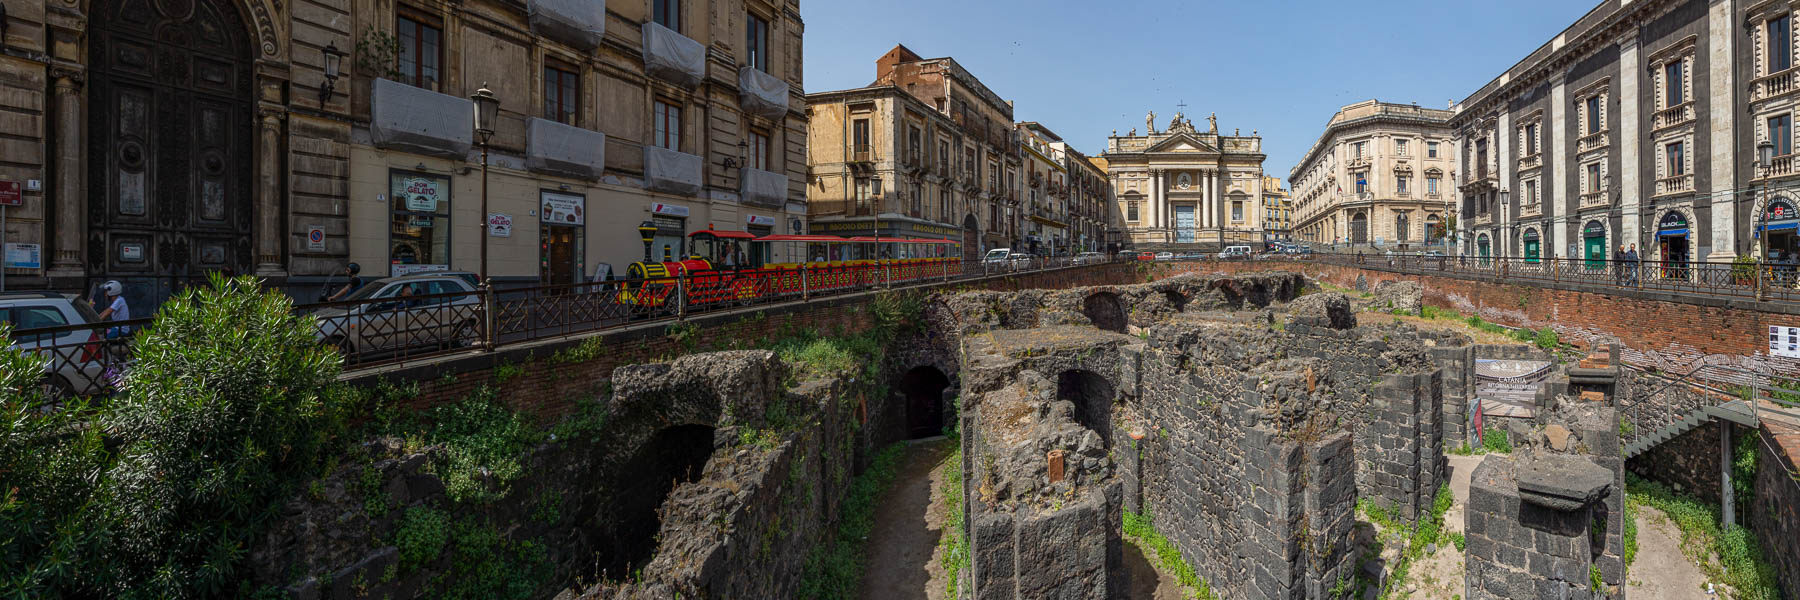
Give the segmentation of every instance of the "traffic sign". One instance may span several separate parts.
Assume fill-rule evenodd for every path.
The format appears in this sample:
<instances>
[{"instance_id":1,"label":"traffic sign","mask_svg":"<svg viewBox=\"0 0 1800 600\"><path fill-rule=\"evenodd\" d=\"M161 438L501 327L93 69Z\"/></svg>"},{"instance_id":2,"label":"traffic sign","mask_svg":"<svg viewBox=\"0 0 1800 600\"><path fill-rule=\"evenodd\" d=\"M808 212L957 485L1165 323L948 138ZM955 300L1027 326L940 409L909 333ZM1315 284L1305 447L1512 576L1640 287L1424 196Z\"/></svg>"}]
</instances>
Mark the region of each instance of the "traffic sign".
<instances>
[{"instance_id":1,"label":"traffic sign","mask_svg":"<svg viewBox=\"0 0 1800 600\"><path fill-rule=\"evenodd\" d=\"M22 206L23 200L20 185L17 181L4 180L0 180L0 206Z\"/></svg>"}]
</instances>

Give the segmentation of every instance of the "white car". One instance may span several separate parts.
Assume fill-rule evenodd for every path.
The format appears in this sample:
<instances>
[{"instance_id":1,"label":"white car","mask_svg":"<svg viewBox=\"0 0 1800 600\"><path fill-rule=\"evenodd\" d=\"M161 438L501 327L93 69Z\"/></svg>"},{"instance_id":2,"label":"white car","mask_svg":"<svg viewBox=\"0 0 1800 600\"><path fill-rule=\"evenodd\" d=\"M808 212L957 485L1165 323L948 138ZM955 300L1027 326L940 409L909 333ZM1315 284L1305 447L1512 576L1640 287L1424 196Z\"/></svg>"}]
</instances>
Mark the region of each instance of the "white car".
<instances>
[{"instance_id":1,"label":"white car","mask_svg":"<svg viewBox=\"0 0 1800 600\"><path fill-rule=\"evenodd\" d=\"M1228 246L1218 255L1220 259L1249 259L1252 253L1250 246Z\"/></svg>"},{"instance_id":2,"label":"white car","mask_svg":"<svg viewBox=\"0 0 1800 600\"><path fill-rule=\"evenodd\" d=\"M1106 256L1098 252L1084 252L1077 255L1074 259L1074 264L1097 264L1106 262Z\"/></svg>"},{"instance_id":3,"label":"white car","mask_svg":"<svg viewBox=\"0 0 1800 600\"><path fill-rule=\"evenodd\" d=\"M337 348L347 357L394 353L471 344L480 338L480 299L466 279L453 274L429 274L385 278L371 282L342 301L312 313L318 323L317 339Z\"/></svg>"},{"instance_id":4,"label":"white car","mask_svg":"<svg viewBox=\"0 0 1800 600\"><path fill-rule=\"evenodd\" d=\"M51 292L0 292L0 320L12 325L12 343L14 347L35 352L45 360L45 374L41 387L46 401L53 402L79 395L90 395L105 392L107 384L104 372L108 362L103 330L89 328L51 329L84 325L98 321L99 317L89 305L70 296ZM30 330L53 329L41 334L32 334Z\"/></svg>"},{"instance_id":5,"label":"white car","mask_svg":"<svg viewBox=\"0 0 1800 600\"><path fill-rule=\"evenodd\" d=\"M1160 252L1155 254L1155 261L1172 261L1174 258L1174 253L1170 252Z\"/></svg>"}]
</instances>

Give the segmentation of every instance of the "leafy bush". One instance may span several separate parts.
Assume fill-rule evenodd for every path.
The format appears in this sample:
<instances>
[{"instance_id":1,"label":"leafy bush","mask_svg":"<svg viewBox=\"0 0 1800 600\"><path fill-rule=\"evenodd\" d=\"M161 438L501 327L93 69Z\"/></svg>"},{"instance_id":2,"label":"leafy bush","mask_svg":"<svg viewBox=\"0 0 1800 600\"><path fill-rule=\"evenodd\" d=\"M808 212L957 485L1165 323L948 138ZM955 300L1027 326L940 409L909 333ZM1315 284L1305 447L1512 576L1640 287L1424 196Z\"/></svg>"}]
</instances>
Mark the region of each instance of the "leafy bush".
<instances>
[{"instance_id":1,"label":"leafy bush","mask_svg":"<svg viewBox=\"0 0 1800 600\"><path fill-rule=\"evenodd\" d=\"M341 367L338 354L315 343L310 320L292 315L290 301L279 292L261 291L252 278L227 279L214 275L206 286L189 289L159 308L153 323L139 334L121 394L105 407L72 406L61 412L31 414L23 409L21 381L36 380L37 365L0 351L0 377L7 414L0 488L8 491L0 508L0 539L10 540L0 552L0 595L15 596L193 597L243 594L241 563L261 523L300 477L323 470L328 447L345 429L348 396L327 391Z\"/></svg>"},{"instance_id":2,"label":"leafy bush","mask_svg":"<svg viewBox=\"0 0 1800 600\"><path fill-rule=\"evenodd\" d=\"M1721 532L1719 510L1716 505L1676 494L1661 484L1645 480L1627 473L1627 497L1662 511L1667 514L1681 532L1681 547L1690 559L1694 560L1711 579L1725 583L1737 591L1735 598L1747 600L1774 600L1781 597L1773 568L1750 533L1741 527L1732 525Z\"/></svg>"},{"instance_id":3,"label":"leafy bush","mask_svg":"<svg viewBox=\"0 0 1800 600\"><path fill-rule=\"evenodd\" d=\"M436 406L407 425L401 432L411 446L443 445L445 451L442 459L433 462L432 467L443 479L448 497L457 502L484 503L503 498L509 492L508 484L522 474L523 466L520 461L528 446L539 441L544 434L527 421L526 417L499 402L491 389L484 387L469 397L458 402Z\"/></svg>"},{"instance_id":4,"label":"leafy bush","mask_svg":"<svg viewBox=\"0 0 1800 600\"><path fill-rule=\"evenodd\" d=\"M1731 274L1734 280L1739 281L1748 280L1755 277L1759 262L1758 258L1750 254L1741 254L1732 261Z\"/></svg>"},{"instance_id":5,"label":"leafy bush","mask_svg":"<svg viewBox=\"0 0 1800 600\"><path fill-rule=\"evenodd\" d=\"M407 572L423 564L436 560L442 553L450 534L449 519L445 513L426 507L415 507L407 510L399 522L395 542L400 554L401 569Z\"/></svg>"},{"instance_id":6,"label":"leafy bush","mask_svg":"<svg viewBox=\"0 0 1800 600\"><path fill-rule=\"evenodd\" d=\"M1536 332L1533 342L1540 348L1546 350L1555 349L1559 344L1559 337L1552 327L1546 327Z\"/></svg>"}]
</instances>

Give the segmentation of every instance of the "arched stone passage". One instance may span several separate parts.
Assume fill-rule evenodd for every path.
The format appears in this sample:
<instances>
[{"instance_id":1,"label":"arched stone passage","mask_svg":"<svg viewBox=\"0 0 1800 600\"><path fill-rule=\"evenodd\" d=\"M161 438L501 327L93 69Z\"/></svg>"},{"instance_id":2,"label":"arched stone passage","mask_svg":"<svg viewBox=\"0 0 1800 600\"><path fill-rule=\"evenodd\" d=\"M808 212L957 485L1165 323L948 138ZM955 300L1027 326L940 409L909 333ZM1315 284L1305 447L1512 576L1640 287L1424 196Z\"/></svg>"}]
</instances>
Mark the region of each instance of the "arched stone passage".
<instances>
[{"instance_id":1,"label":"arched stone passage","mask_svg":"<svg viewBox=\"0 0 1800 600\"><path fill-rule=\"evenodd\" d=\"M1115 397L1114 386L1104 377L1091 371L1074 369L1059 373L1057 400L1071 402L1074 407L1073 415L1077 423L1099 435L1104 445L1110 449L1111 435L1112 407Z\"/></svg>"},{"instance_id":2,"label":"arched stone passage","mask_svg":"<svg viewBox=\"0 0 1800 600\"><path fill-rule=\"evenodd\" d=\"M902 376L898 388L905 397L909 440L930 437L942 433L946 421L944 392L950 387L949 378L935 366L926 365L913 368Z\"/></svg>"},{"instance_id":3,"label":"arched stone passage","mask_svg":"<svg viewBox=\"0 0 1800 600\"><path fill-rule=\"evenodd\" d=\"M1168 305L1173 308L1175 312L1183 312L1189 300L1188 296L1181 292L1173 290L1165 290L1162 293Z\"/></svg>"},{"instance_id":4,"label":"arched stone passage","mask_svg":"<svg viewBox=\"0 0 1800 600\"><path fill-rule=\"evenodd\" d=\"M1086 297L1083 302L1083 313L1095 327L1103 330L1121 333L1126 333L1127 317L1119 296L1111 292L1099 292Z\"/></svg>"},{"instance_id":5,"label":"arched stone passage","mask_svg":"<svg viewBox=\"0 0 1800 600\"><path fill-rule=\"evenodd\" d=\"M598 547L606 549L598 559L599 565L609 576L621 577L644 565L654 556L661 523L657 510L676 486L698 480L712 454L714 447L714 427L702 425L679 425L660 430L635 452L630 460L619 470L612 510L596 514L608 540Z\"/></svg>"}]
</instances>

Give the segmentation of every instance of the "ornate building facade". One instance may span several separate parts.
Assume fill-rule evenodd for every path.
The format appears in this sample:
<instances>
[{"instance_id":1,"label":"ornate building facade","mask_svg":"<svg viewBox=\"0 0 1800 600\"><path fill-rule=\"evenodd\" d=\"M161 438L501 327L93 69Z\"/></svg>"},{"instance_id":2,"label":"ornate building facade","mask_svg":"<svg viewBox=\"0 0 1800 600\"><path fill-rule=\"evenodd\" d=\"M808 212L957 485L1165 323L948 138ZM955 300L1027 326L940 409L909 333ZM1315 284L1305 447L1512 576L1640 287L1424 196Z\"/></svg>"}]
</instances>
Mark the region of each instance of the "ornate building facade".
<instances>
[{"instance_id":1,"label":"ornate building facade","mask_svg":"<svg viewBox=\"0 0 1800 600\"><path fill-rule=\"evenodd\" d=\"M951 58L924 59L904 46L897 46L877 60L877 78L869 87L808 94L810 181L806 188L811 233L845 236L873 235L879 225L882 236L962 237L965 257L972 262L986 248L1019 247L1022 237L1019 185L1022 158L1012 119L1012 107Z\"/></svg>"},{"instance_id":2,"label":"ornate building facade","mask_svg":"<svg viewBox=\"0 0 1800 600\"><path fill-rule=\"evenodd\" d=\"M1274 176L1265 176L1263 186L1263 223L1265 242L1288 241L1292 239L1291 225L1292 207L1292 197L1279 178Z\"/></svg>"},{"instance_id":3,"label":"ornate building facade","mask_svg":"<svg viewBox=\"0 0 1800 600\"><path fill-rule=\"evenodd\" d=\"M1130 244L1139 249L1210 250L1233 244L1259 245L1262 241L1264 220L1260 217L1264 178L1260 136L1220 135L1215 117L1209 117L1207 130L1199 130L1179 112L1162 132L1155 129L1155 113L1149 113L1144 136L1134 129L1125 136L1110 135L1105 154L1109 184L1123 218L1123 228Z\"/></svg>"},{"instance_id":4,"label":"ornate building facade","mask_svg":"<svg viewBox=\"0 0 1800 600\"><path fill-rule=\"evenodd\" d=\"M490 271L501 284L552 283L582 279L600 263L617 265L644 257L637 224L654 221L658 246L682 255L685 233L704 228L789 232L804 214L805 124L800 93L803 26L797 0L396 0L8 0L0 29L0 180L22 181L26 205L11 212L9 242L43 245L47 264L9 268L13 287L90 288L97 280L120 279L133 303L148 306L212 270L257 274L309 301L328 276L354 260L373 276L436 270L477 270L482 237L489 237ZM485 85L500 99L484 191L470 95Z\"/></svg>"},{"instance_id":5,"label":"ornate building facade","mask_svg":"<svg viewBox=\"0 0 1800 600\"><path fill-rule=\"evenodd\" d=\"M1292 225L1295 238L1316 244L1362 246L1386 249L1416 250L1442 246L1455 209L1452 185L1457 140L1448 125L1453 112L1371 100L1347 106L1333 115L1325 131L1289 176L1294 195Z\"/></svg>"},{"instance_id":6,"label":"ornate building facade","mask_svg":"<svg viewBox=\"0 0 1800 600\"><path fill-rule=\"evenodd\" d=\"M1637 245L1644 261L1722 261L1760 252L1766 240L1775 252L1800 252L1794 233L1800 176L1794 160L1796 107L1800 100L1795 68L1794 5L1784 1L1731 3L1705 0L1606 1L1459 104L1452 124L1461 139L1463 251L1472 255L1568 258L1589 261L1597 268L1622 245ZM1759 158L1759 146L1767 146L1768 160Z\"/></svg>"}]
</instances>

